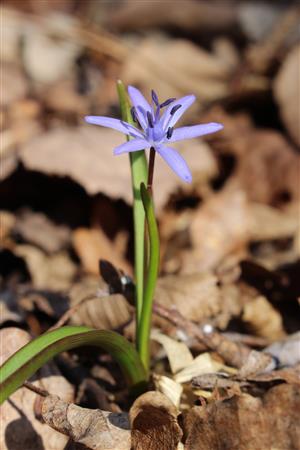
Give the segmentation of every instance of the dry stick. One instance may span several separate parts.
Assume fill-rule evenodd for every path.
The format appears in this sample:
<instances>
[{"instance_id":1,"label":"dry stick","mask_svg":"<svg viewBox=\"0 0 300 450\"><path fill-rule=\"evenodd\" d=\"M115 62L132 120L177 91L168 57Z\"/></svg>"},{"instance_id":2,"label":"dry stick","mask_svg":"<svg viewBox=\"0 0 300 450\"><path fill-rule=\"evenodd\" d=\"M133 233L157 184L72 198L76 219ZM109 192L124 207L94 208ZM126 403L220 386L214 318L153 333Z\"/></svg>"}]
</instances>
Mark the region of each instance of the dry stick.
<instances>
[{"instance_id":1,"label":"dry stick","mask_svg":"<svg viewBox=\"0 0 300 450\"><path fill-rule=\"evenodd\" d=\"M226 363L239 368L243 366L251 351L251 349L245 345L234 342L215 331L213 329L210 325L200 327L191 321L185 318L174 308L168 309L154 301L153 308L153 312L169 321L178 327L186 331L187 334L196 338L207 346L207 348L216 352L223 358Z\"/></svg>"},{"instance_id":2,"label":"dry stick","mask_svg":"<svg viewBox=\"0 0 300 450\"><path fill-rule=\"evenodd\" d=\"M43 389L39 388L33 384L27 381L26 380L23 384L23 388L24 387L37 394L43 397L46 397L50 395L49 392Z\"/></svg>"}]
</instances>

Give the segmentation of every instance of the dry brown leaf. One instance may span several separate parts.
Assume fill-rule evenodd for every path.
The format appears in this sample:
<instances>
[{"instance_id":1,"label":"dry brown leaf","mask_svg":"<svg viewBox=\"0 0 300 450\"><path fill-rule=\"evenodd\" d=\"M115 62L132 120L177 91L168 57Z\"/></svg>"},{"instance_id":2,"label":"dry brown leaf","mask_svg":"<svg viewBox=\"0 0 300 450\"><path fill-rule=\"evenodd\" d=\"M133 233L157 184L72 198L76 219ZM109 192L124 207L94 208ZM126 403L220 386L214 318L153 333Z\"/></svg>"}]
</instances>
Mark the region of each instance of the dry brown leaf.
<instances>
[{"instance_id":1,"label":"dry brown leaf","mask_svg":"<svg viewBox=\"0 0 300 450\"><path fill-rule=\"evenodd\" d=\"M178 410L168 398L160 392L150 391L140 396L133 404L129 412L132 434L132 450L176 450L178 444L182 436L182 431L179 426L177 420Z\"/></svg>"},{"instance_id":2,"label":"dry brown leaf","mask_svg":"<svg viewBox=\"0 0 300 450\"><path fill-rule=\"evenodd\" d=\"M280 341L275 342L269 346L265 348L266 352L274 356L279 362L280 366L293 366L300 363L300 332L297 332L288 336L284 339Z\"/></svg>"},{"instance_id":3,"label":"dry brown leaf","mask_svg":"<svg viewBox=\"0 0 300 450\"><path fill-rule=\"evenodd\" d=\"M128 413L115 413L99 410L101 409L89 409L80 407L74 404L68 403L53 395L50 395L43 400L42 411L43 418L48 425L59 432L72 438L74 442L82 444L86 448L94 450L130 450L130 434Z\"/></svg>"},{"instance_id":4,"label":"dry brown leaf","mask_svg":"<svg viewBox=\"0 0 300 450\"><path fill-rule=\"evenodd\" d=\"M81 261L83 267L88 273L97 274L99 273L99 260L102 259L109 260L112 264L121 269L128 274L132 274L132 269L129 263L122 257L120 252L115 248L114 244L104 233L101 228L96 229L78 228L73 232L73 246Z\"/></svg>"},{"instance_id":5,"label":"dry brown leaf","mask_svg":"<svg viewBox=\"0 0 300 450\"><path fill-rule=\"evenodd\" d=\"M207 318L216 316L221 311L222 305L222 300L219 289L217 285L217 278L210 274L206 273L192 273L184 275L169 275L158 279L155 295L155 300L159 303L168 308L175 306L178 311L186 318L198 322L200 322Z\"/></svg>"},{"instance_id":6,"label":"dry brown leaf","mask_svg":"<svg viewBox=\"0 0 300 450\"><path fill-rule=\"evenodd\" d=\"M223 30L227 28L231 29L236 23L237 16L235 10L230 5L223 2L213 3L200 2L193 0L185 0L184 8L179 4L175 3L171 9L169 4L164 2L158 4L154 3L129 1L123 4L122 7L117 9L112 17L110 15L110 26L113 24L118 30L135 31L138 29L144 30L147 28L170 26L188 31L201 31Z\"/></svg>"},{"instance_id":7,"label":"dry brown leaf","mask_svg":"<svg viewBox=\"0 0 300 450\"><path fill-rule=\"evenodd\" d=\"M60 251L68 245L70 241L70 231L66 226L60 225L56 225L44 214L31 211L25 209L17 219L14 229L27 243L35 245L48 253L54 253Z\"/></svg>"},{"instance_id":8,"label":"dry brown leaf","mask_svg":"<svg viewBox=\"0 0 300 450\"><path fill-rule=\"evenodd\" d=\"M200 101L211 101L224 96L228 93L228 85L232 70L232 65L223 59L198 47L188 40L180 39L170 39L160 36L149 37L140 42L135 51L130 53L127 59L121 75L122 80L127 84L132 84L141 86L147 91L154 89L162 96L166 98L173 97L177 97L192 92L195 94Z\"/></svg>"},{"instance_id":9,"label":"dry brown leaf","mask_svg":"<svg viewBox=\"0 0 300 450\"><path fill-rule=\"evenodd\" d=\"M300 110L299 106L300 90L300 73L299 69L300 51L300 45L296 45L288 54L285 59L274 82L274 92L275 98L279 105L280 109L280 113L284 123L295 142L300 146Z\"/></svg>"},{"instance_id":10,"label":"dry brown leaf","mask_svg":"<svg viewBox=\"0 0 300 450\"><path fill-rule=\"evenodd\" d=\"M25 97L27 93L28 89L28 84L26 79L24 75L19 67L11 64L2 64L1 71L1 91L2 93L0 101L0 107L6 107L15 102Z\"/></svg>"},{"instance_id":11,"label":"dry brown leaf","mask_svg":"<svg viewBox=\"0 0 300 450\"><path fill-rule=\"evenodd\" d=\"M36 394L25 388L19 388L0 408L0 419L1 423L0 432L0 447L4 450L41 450L41 448L49 450L63 450L67 442L67 438L39 421L35 416L34 409L35 402L37 398ZM63 378L53 364L49 364L40 370L38 378L34 383L38 388L55 391L58 394L66 401L72 401L74 393L72 386ZM5 328L0 331L0 340L6 344L1 346L0 364L2 364L11 354L30 341L30 337L28 333L23 330L16 328Z\"/></svg>"},{"instance_id":12,"label":"dry brown leaf","mask_svg":"<svg viewBox=\"0 0 300 450\"><path fill-rule=\"evenodd\" d=\"M252 350L249 354L247 359L237 373L237 377L240 379L246 379L251 376L255 376L262 373L269 372L275 368L276 364L272 356L268 354L261 351Z\"/></svg>"},{"instance_id":13,"label":"dry brown leaf","mask_svg":"<svg viewBox=\"0 0 300 450\"><path fill-rule=\"evenodd\" d=\"M173 379L163 375L154 374L152 375L156 390L160 392L170 399L174 405L178 408L179 408L181 396L183 391L183 388L181 384L173 380Z\"/></svg>"},{"instance_id":14,"label":"dry brown leaf","mask_svg":"<svg viewBox=\"0 0 300 450\"><path fill-rule=\"evenodd\" d=\"M191 380L198 375L210 373L214 373L222 369L228 371L234 371L234 369L230 368L215 360L211 357L210 353L203 353L195 358L189 365L175 375L175 381L179 383L185 383Z\"/></svg>"},{"instance_id":15,"label":"dry brown leaf","mask_svg":"<svg viewBox=\"0 0 300 450\"><path fill-rule=\"evenodd\" d=\"M151 339L156 341L160 343L164 348L167 354L172 374L177 372L185 367L189 365L193 362L193 357L189 349L185 343L177 341L178 340L173 339L166 335L154 329L151 333Z\"/></svg>"},{"instance_id":16,"label":"dry brown leaf","mask_svg":"<svg viewBox=\"0 0 300 450\"><path fill-rule=\"evenodd\" d=\"M20 155L21 160L28 169L42 172L51 175L55 175L63 177L68 176L83 186L90 196L101 192L112 198L123 198L129 205L132 201L129 163L127 154L117 157L113 155L113 148L123 143L125 139L123 135L114 131L94 126L81 126L77 128L57 128L38 136L24 146ZM208 146L196 139L191 142L179 144L178 147L189 163L196 178L207 177L207 173L215 173L215 161ZM183 185L179 178L168 168L162 158L157 158L156 163L155 177L157 189L153 188L158 212L167 201L170 194L179 186Z\"/></svg>"},{"instance_id":17,"label":"dry brown leaf","mask_svg":"<svg viewBox=\"0 0 300 450\"><path fill-rule=\"evenodd\" d=\"M281 315L264 296L259 296L251 301L246 303L243 309L242 319L253 333L258 336L264 337L269 339L269 341L273 341L281 338L285 336L282 317Z\"/></svg>"},{"instance_id":18,"label":"dry brown leaf","mask_svg":"<svg viewBox=\"0 0 300 450\"><path fill-rule=\"evenodd\" d=\"M31 276L34 287L41 289L64 290L68 290L70 287L77 270L75 263L72 262L69 256L66 252L61 252L48 256L38 248L27 244L16 245L13 250L16 255L24 259Z\"/></svg>"},{"instance_id":19,"label":"dry brown leaf","mask_svg":"<svg viewBox=\"0 0 300 450\"><path fill-rule=\"evenodd\" d=\"M70 292L70 302L72 307L79 303L85 298L90 298L86 301L71 315L71 323L75 325L84 325L93 327L99 329L116 329L124 325L130 320L131 316L129 304L121 294L110 295L106 294L98 295L97 294L101 288L100 283L100 279L89 277L74 285Z\"/></svg>"},{"instance_id":20,"label":"dry brown leaf","mask_svg":"<svg viewBox=\"0 0 300 450\"><path fill-rule=\"evenodd\" d=\"M189 273L196 270L205 271L215 268L230 253L243 250L249 236L250 220L247 201L245 194L242 190L235 188L228 188L223 191L206 202L196 213L191 222L189 229L192 243L192 250L183 252L182 257L183 273Z\"/></svg>"},{"instance_id":21,"label":"dry brown leaf","mask_svg":"<svg viewBox=\"0 0 300 450\"><path fill-rule=\"evenodd\" d=\"M294 213L290 213L287 211L283 212L277 209L267 205L256 203L252 203L249 207L252 221L251 232L250 230L251 240L257 241L277 239L287 238L295 235L299 225L298 219Z\"/></svg>"},{"instance_id":22,"label":"dry brown leaf","mask_svg":"<svg viewBox=\"0 0 300 450\"><path fill-rule=\"evenodd\" d=\"M270 389L262 399L245 394L221 401L211 403L205 407L195 407L190 410L185 417L184 426L187 436L185 450L213 450L227 448L231 450L293 450L299 448L300 434L298 423L298 419L300 404L300 387L293 385L284 384Z\"/></svg>"}]
</instances>

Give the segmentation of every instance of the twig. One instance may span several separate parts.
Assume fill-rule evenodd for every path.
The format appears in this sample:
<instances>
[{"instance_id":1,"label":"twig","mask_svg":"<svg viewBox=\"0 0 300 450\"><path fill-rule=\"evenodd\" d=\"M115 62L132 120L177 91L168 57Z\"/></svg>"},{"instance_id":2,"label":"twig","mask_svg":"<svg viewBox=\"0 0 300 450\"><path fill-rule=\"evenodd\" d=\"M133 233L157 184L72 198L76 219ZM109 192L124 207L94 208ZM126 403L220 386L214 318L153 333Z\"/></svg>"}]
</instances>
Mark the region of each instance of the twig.
<instances>
[{"instance_id":1,"label":"twig","mask_svg":"<svg viewBox=\"0 0 300 450\"><path fill-rule=\"evenodd\" d=\"M168 309L155 302L153 306L153 311L161 317L165 318L178 327L184 330L190 336L194 337L206 345L211 350L215 351L223 358L226 363L239 368L243 366L249 355L251 350L248 346L234 342L214 330L212 326L208 324L200 327L191 321L183 317L176 308Z\"/></svg>"},{"instance_id":2,"label":"twig","mask_svg":"<svg viewBox=\"0 0 300 450\"><path fill-rule=\"evenodd\" d=\"M31 383L27 381L26 380L23 384L23 388L24 387L37 394L43 397L46 397L50 395L51 394L47 391L38 387Z\"/></svg>"}]
</instances>

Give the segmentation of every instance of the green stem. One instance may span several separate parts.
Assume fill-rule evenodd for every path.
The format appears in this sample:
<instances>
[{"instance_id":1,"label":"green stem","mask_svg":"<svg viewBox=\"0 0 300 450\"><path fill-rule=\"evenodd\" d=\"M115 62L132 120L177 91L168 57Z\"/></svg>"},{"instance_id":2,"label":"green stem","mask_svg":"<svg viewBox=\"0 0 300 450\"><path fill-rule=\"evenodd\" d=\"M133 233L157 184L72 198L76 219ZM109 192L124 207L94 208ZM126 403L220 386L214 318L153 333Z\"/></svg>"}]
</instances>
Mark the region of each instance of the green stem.
<instances>
[{"instance_id":1,"label":"green stem","mask_svg":"<svg viewBox=\"0 0 300 450\"><path fill-rule=\"evenodd\" d=\"M126 380L133 389L134 394L140 392L145 388L147 380L147 375L138 354L132 345L122 336L112 331L102 330L96 330L86 327L76 327L66 326L46 333L33 340L19 350L8 359L0 368L0 404L3 402L44 364L58 354L64 351L74 348L86 345L97 346L108 352L116 361L120 365Z\"/></svg>"},{"instance_id":2,"label":"green stem","mask_svg":"<svg viewBox=\"0 0 300 450\"><path fill-rule=\"evenodd\" d=\"M136 329L138 330L141 316L143 300L144 280L144 227L145 217L143 205L140 192L140 184L147 182L147 162L144 150L129 153L131 171L133 195L133 210L134 232L134 259L136 291ZM130 105L126 91L123 83L119 80L117 84L117 88L118 92L121 109L122 119L130 124L135 125L131 115Z\"/></svg>"},{"instance_id":3,"label":"green stem","mask_svg":"<svg viewBox=\"0 0 300 450\"><path fill-rule=\"evenodd\" d=\"M147 372L149 374L150 351L150 334L152 315L152 305L159 268L159 234L155 215L153 199L151 193L146 188L145 184L142 183L140 189L146 217L149 237L149 259L148 270L143 299L143 304L140 325L138 329L138 350L142 361Z\"/></svg>"}]
</instances>

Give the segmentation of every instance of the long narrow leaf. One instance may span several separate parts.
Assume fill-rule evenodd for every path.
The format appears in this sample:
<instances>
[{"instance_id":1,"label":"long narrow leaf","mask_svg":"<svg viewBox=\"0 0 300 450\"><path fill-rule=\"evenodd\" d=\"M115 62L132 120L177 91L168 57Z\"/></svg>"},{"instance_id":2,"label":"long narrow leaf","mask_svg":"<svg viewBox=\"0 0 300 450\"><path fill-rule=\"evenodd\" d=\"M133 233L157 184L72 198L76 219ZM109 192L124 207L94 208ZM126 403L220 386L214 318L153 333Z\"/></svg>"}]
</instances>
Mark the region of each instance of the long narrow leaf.
<instances>
[{"instance_id":1,"label":"long narrow leaf","mask_svg":"<svg viewBox=\"0 0 300 450\"><path fill-rule=\"evenodd\" d=\"M134 230L134 251L135 259L134 263L135 269L136 297L136 304L137 328L140 321L143 300L144 278L144 228L145 216L140 191L140 183L146 183L148 170L147 166L147 162L144 150L129 153L131 171L133 195L133 208ZM123 83L119 80L117 84L117 88L118 92L121 109L122 119L132 125L135 125L131 115L129 100Z\"/></svg>"},{"instance_id":2,"label":"long narrow leaf","mask_svg":"<svg viewBox=\"0 0 300 450\"><path fill-rule=\"evenodd\" d=\"M152 305L159 268L159 248L160 250L159 235L155 215L153 199L151 194L147 190L144 184L142 182L140 189L147 223L149 238L149 260L147 277L144 292L142 312L138 331L139 355L148 373L149 371L149 363L150 355L149 348L150 332L152 316Z\"/></svg>"},{"instance_id":3,"label":"long narrow leaf","mask_svg":"<svg viewBox=\"0 0 300 450\"><path fill-rule=\"evenodd\" d=\"M108 352L120 366L126 379L130 386L137 390L142 389L146 383L147 377L145 371L138 354L132 345L122 336L112 331L102 330L96 330L86 327L78 327L66 326L46 333L33 340L23 347L9 358L0 368L0 404L1 404L45 363L61 352L74 348L86 345L97 346Z\"/></svg>"}]
</instances>

